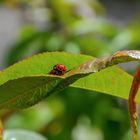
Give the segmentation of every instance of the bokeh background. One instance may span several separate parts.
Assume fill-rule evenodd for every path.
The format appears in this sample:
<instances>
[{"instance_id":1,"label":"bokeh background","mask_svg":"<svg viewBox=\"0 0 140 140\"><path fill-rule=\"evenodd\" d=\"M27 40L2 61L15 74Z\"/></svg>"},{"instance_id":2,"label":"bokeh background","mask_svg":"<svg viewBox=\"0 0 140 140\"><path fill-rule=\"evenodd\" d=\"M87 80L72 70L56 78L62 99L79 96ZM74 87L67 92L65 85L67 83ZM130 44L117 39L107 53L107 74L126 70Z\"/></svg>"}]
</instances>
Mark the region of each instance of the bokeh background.
<instances>
[{"instance_id":1,"label":"bokeh background","mask_svg":"<svg viewBox=\"0 0 140 140\"><path fill-rule=\"evenodd\" d=\"M85 54L97 57L102 57L107 56L118 50L131 49L140 49L140 0L60 0L0 0L0 70L16 62L34 54L49 51L49 52L56 51L63 51L78 54ZM15 110L2 110L0 114L4 122L5 129L23 128L27 130L32 130L40 133L50 140L129 140L130 138L129 133L130 129L128 112L127 107L127 102L118 98L103 94L69 87L58 95L52 96L36 105L28 109L19 111ZM132 74L137 64L130 63L129 65L120 65L126 70Z\"/></svg>"}]
</instances>

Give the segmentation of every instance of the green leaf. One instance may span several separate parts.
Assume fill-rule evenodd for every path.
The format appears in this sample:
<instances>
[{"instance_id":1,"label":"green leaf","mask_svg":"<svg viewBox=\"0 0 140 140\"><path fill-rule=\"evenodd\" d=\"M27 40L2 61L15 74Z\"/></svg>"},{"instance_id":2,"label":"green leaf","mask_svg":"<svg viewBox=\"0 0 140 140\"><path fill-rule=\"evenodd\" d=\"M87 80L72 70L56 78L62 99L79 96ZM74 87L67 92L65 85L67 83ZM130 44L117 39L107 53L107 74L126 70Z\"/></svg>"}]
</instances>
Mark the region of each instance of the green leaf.
<instances>
[{"instance_id":1,"label":"green leaf","mask_svg":"<svg viewBox=\"0 0 140 140\"><path fill-rule=\"evenodd\" d=\"M77 76L65 78L64 77L48 75L48 74L52 69L55 64L60 63L64 64L67 68L69 70L70 70L77 67L81 64L92 58L93 57L82 55L75 55L64 53L54 52L52 53L45 53L37 55L34 56L19 62L14 65L11 66L3 71L0 72L0 107L17 108L23 108L28 107L38 102L46 97L50 94L54 92L58 92L63 89L65 88L71 83L77 79Z\"/></svg>"},{"instance_id":2,"label":"green leaf","mask_svg":"<svg viewBox=\"0 0 140 140\"><path fill-rule=\"evenodd\" d=\"M107 94L119 97L124 99L128 99L128 95L129 95L130 88L132 81L132 76L127 73L121 69L115 66L113 66L96 73L91 74L85 77L78 80L70 86L78 88L80 88L88 90L91 90L103 93L107 93Z\"/></svg>"},{"instance_id":3,"label":"green leaf","mask_svg":"<svg viewBox=\"0 0 140 140\"><path fill-rule=\"evenodd\" d=\"M140 52L138 51L122 51L118 52L107 58L99 59L94 58L90 56L82 55L77 55L60 52L46 53L41 54L33 56L18 63L6 69L0 73L0 107L17 108L25 108L35 104L45 98L49 95L53 93L57 93L70 85L74 87L80 88L97 91L105 93L119 97L127 99L130 87L132 80L132 76L131 76L116 66L110 67L111 66L122 62L126 62L130 61L139 60ZM59 63L64 64L67 68L69 72L62 76L56 76L47 74L52 70L54 65Z\"/></svg>"}]
</instances>

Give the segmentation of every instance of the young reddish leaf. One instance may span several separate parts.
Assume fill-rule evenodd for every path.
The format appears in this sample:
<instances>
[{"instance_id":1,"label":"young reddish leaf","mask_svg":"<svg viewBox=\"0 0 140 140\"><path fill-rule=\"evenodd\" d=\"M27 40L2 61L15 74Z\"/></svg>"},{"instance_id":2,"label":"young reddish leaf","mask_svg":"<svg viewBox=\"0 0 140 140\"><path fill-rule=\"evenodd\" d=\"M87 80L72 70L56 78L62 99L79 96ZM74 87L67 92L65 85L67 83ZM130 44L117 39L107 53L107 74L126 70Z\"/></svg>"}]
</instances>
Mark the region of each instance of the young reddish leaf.
<instances>
[{"instance_id":1,"label":"young reddish leaf","mask_svg":"<svg viewBox=\"0 0 140 140\"><path fill-rule=\"evenodd\" d=\"M108 57L100 59L95 59L94 57L94 60L90 60L90 61L85 63L79 67L77 70L79 74L79 72L82 73L88 73L99 72L101 70L106 68L110 66L116 65L122 63L124 63L132 61L140 61L140 51L136 50L129 50L131 51L125 50L127 51L119 51Z\"/></svg>"}]
</instances>

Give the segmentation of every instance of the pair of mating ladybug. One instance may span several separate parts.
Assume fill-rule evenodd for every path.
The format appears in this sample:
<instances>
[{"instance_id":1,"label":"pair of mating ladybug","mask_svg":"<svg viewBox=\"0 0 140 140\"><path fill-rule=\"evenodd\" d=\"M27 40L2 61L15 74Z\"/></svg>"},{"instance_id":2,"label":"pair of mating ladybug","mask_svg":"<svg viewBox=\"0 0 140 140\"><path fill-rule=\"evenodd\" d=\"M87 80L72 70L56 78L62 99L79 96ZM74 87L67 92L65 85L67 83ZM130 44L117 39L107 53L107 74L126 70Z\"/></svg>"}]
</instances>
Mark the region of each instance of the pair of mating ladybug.
<instances>
[{"instance_id":1,"label":"pair of mating ladybug","mask_svg":"<svg viewBox=\"0 0 140 140\"><path fill-rule=\"evenodd\" d=\"M66 66L65 66L62 64L57 64L53 67L53 71L52 69L49 74L55 75L59 75L60 76L64 74L65 74L65 73L67 70Z\"/></svg>"}]
</instances>

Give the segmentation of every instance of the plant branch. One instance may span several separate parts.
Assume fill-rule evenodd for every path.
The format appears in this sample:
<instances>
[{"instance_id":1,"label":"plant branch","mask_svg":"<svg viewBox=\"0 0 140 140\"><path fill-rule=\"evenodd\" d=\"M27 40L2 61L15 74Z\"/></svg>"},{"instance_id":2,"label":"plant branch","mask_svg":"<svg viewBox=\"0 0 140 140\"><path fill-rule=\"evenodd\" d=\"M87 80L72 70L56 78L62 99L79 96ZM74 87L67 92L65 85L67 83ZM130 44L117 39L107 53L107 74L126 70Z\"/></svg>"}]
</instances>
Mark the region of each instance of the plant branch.
<instances>
[{"instance_id":1,"label":"plant branch","mask_svg":"<svg viewBox=\"0 0 140 140\"><path fill-rule=\"evenodd\" d=\"M132 140L138 140L138 127L137 129L138 117L137 108L136 95L139 88L140 82L140 67L139 67L136 72L134 76L134 77L130 91L128 103L129 105L129 110L131 122L132 138Z\"/></svg>"}]
</instances>

